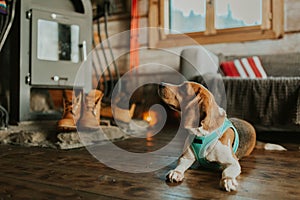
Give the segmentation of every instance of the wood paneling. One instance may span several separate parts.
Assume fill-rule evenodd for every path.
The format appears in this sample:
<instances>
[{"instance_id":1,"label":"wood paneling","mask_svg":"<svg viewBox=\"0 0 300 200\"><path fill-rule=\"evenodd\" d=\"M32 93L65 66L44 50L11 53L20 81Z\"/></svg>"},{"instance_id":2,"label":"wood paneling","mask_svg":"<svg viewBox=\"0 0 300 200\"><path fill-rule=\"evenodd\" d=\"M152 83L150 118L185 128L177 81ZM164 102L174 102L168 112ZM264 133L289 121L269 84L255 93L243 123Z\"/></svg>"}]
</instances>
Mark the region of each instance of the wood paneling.
<instances>
[{"instance_id":1,"label":"wood paneling","mask_svg":"<svg viewBox=\"0 0 300 200\"><path fill-rule=\"evenodd\" d=\"M284 20L285 27L285 31L288 32L293 32L297 31L300 32L300 11L299 13L300 7L300 1L298 0L285 0L285 22Z\"/></svg>"},{"instance_id":2,"label":"wood paneling","mask_svg":"<svg viewBox=\"0 0 300 200\"><path fill-rule=\"evenodd\" d=\"M213 35L208 37L205 39L193 38L193 34L188 35L192 37L187 42L183 39L171 36L170 38L165 38L165 35L156 30L140 34L140 46L146 48L151 47L155 47L156 42L159 38L163 38L164 41L160 47L170 47L179 46L185 43L189 45L196 45L198 42L206 48L216 54L221 53L225 55L245 55L249 54L253 55L266 54L273 54L293 52L299 52L299 42L300 32L300 20L299 22L300 15L298 11L300 7L300 2L297 0L285 0L283 5L285 13L284 30L286 32L293 32L293 34L286 34L283 38L275 40L263 40L255 41L256 38L263 33L260 31L256 31L255 35L244 38L238 33L232 35L228 34L219 38ZM139 3L141 17L140 20L140 27L153 27L159 20L162 24L164 18L161 15L158 19L157 14L161 8L162 2L166 1L148 0L140 0ZM166 57L162 56L154 51L152 57L147 54L140 53L140 61L143 63L153 60L159 63L163 62L163 63L176 69L179 69L179 59L169 59L169 63ZM125 30L129 30L129 24L130 16L110 21L109 30L110 34L115 34ZM128 48L129 42L129 38L128 40L116 41L112 42L115 48ZM214 43L219 42L222 40L230 42L233 37L241 37L241 40L252 40L254 41L245 42L210 44L207 43ZM122 67L121 71L128 71L128 65L125 61L124 64L120 63ZM149 6L155 6L154 10L149 13ZM266 35L266 37L276 37L271 33ZM177 47L178 53L184 47ZM273 26L274 25L266 23L265 27ZM264 6L272 6L265 2ZM283 30L279 30L280 33Z\"/></svg>"}]
</instances>

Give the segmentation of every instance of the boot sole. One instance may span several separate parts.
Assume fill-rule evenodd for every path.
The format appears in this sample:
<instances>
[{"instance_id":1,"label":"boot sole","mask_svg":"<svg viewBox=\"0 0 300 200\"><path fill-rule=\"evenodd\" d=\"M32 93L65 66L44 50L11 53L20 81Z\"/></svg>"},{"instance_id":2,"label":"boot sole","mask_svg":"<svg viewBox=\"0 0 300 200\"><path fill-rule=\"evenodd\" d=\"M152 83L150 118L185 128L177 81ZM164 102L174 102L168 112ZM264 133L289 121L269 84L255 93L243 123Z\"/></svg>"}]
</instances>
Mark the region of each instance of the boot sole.
<instances>
[{"instance_id":1,"label":"boot sole","mask_svg":"<svg viewBox=\"0 0 300 200\"><path fill-rule=\"evenodd\" d=\"M88 127L78 126L78 130L81 131L94 131L100 128L100 124L98 127Z\"/></svg>"},{"instance_id":2,"label":"boot sole","mask_svg":"<svg viewBox=\"0 0 300 200\"><path fill-rule=\"evenodd\" d=\"M57 129L58 131L67 132L77 131L76 125L75 127L73 126L58 126Z\"/></svg>"}]
</instances>

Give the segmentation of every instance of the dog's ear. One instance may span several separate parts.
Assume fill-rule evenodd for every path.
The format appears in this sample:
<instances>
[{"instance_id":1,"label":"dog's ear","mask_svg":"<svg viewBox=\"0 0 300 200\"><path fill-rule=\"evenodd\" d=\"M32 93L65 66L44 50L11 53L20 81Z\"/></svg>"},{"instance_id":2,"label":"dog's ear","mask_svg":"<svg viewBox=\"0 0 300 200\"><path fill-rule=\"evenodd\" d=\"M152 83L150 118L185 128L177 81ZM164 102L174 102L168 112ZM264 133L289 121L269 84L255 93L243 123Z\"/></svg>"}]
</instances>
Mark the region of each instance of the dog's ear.
<instances>
[{"instance_id":1,"label":"dog's ear","mask_svg":"<svg viewBox=\"0 0 300 200\"><path fill-rule=\"evenodd\" d=\"M226 114L224 110L218 106L215 100L213 95L205 88L202 85L193 83L188 84L187 91L192 90L194 95L187 95L193 97L188 99L186 102L183 102L184 105L182 111L182 121L185 128L192 128L203 127L204 130L210 132L216 129L223 124L224 120L225 120Z\"/></svg>"},{"instance_id":2,"label":"dog's ear","mask_svg":"<svg viewBox=\"0 0 300 200\"><path fill-rule=\"evenodd\" d=\"M205 93L200 94L202 100L199 102L200 118L200 122L199 127L203 126L203 129L209 132L210 132L216 129L222 125L224 121L226 116L226 112L222 108L218 106L215 100L213 95L208 91L204 92Z\"/></svg>"}]
</instances>

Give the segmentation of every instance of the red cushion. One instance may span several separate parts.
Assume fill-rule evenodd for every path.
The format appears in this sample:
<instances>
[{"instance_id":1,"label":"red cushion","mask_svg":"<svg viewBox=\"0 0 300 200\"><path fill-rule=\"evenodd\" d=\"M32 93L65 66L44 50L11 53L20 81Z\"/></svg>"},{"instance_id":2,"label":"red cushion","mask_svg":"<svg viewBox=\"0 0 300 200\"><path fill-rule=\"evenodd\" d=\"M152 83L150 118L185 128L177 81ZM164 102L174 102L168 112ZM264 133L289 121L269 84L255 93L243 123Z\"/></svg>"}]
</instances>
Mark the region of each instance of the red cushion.
<instances>
[{"instance_id":1,"label":"red cushion","mask_svg":"<svg viewBox=\"0 0 300 200\"><path fill-rule=\"evenodd\" d=\"M246 77L253 78L267 78L266 72L265 71L262 65L260 60L257 56L255 56L251 57L238 59L231 61L222 62L220 66L220 67L223 72L225 76L248 78Z\"/></svg>"}]
</instances>

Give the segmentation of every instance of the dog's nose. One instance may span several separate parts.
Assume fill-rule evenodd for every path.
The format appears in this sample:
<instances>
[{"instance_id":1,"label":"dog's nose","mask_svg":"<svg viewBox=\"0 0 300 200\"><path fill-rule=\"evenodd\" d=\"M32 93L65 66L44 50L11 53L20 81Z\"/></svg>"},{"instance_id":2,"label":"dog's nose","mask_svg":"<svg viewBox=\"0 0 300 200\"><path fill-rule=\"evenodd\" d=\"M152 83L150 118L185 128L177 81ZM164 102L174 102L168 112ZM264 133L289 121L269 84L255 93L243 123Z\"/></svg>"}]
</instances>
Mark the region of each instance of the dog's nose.
<instances>
[{"instance_id":1,"label":"dog's nose","mask_svg":"<svg viewBox=\"0 0 300 200\"><path fill-rule=\"evenodd\" d=\"M162 81L159 85L159 89L163 89L165 87L165 83L163 82Z\"/></svg>"}]
</instances>

